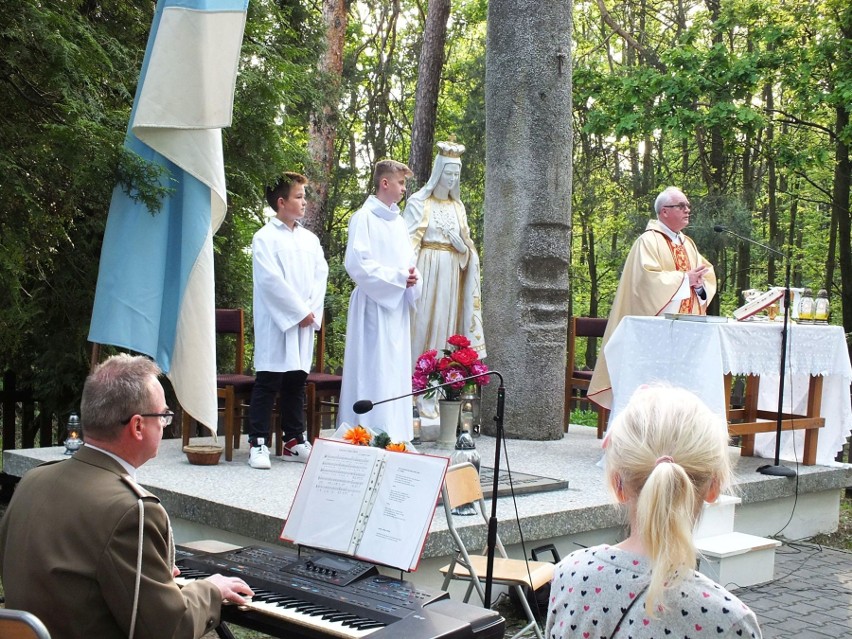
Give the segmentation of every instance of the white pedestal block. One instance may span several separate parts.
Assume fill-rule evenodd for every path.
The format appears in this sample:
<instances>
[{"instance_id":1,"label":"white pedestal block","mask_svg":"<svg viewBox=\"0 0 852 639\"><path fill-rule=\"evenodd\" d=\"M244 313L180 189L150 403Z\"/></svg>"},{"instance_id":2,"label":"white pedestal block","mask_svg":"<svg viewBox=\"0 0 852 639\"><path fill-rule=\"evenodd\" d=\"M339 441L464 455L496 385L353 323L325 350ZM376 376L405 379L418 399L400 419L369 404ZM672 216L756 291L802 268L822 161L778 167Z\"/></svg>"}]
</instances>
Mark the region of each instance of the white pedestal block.
<instances>
[{"instance_id":1,"label":"white pedestal block","mask_svg":"<svg viewBox=\"0 0 852 639\"><path fill-rule=\"evenodd\" d=\"M711 504L705 503L697 526L693 536L695 540L720 535L734 531L734 519L736 506L741 503L741 498L722 494Z\"/></svg>"},{"instance_id":2,"label":"white pedestal block","mask_svg":"<svg viewBox=\"0 0 852 639\"><path fill-rule=\"evenodd\" d=\"M774 577L774 560L775 550L782 542L737 532L729 533L700 539L695 542L701 556L699 566L699 571L730 590L771 581Z\"/></svg>"}]
</instances>

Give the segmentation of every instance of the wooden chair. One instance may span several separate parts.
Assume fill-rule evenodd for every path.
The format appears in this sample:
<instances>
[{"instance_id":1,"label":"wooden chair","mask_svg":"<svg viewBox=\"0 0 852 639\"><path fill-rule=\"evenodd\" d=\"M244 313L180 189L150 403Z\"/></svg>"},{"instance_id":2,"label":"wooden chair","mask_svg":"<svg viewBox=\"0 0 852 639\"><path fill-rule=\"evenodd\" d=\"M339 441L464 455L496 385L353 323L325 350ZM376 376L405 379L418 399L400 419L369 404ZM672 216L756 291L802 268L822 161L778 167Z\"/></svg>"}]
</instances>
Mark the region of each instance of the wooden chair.
<instances>
[{"instance_id":1,"label":"wooden chair","mask_svg":"<svg viewBox=\"0 0 852 639\"><path fill-rule=\"evenodd\" d=\"M451 580L461 580L469 582L464 601L468 601L474 588L484 603L484 583L487 561L484 548L478 555L469 553L456 526L452 509L472 502L483 523L487 526L488 518L478 473L475 467L468 462L449 467L442 490L443 503L449 530L454 542L456 555L449 564L439 569L445 577L441 589L446 591ZM555 566L551 563L508 558L504 547L498 536L496 541L492 583L507 586L514 589L527 617L529 623L514 635L513 639L533 629L538 639L542 639L542 632L535 615L528 602L523 587L534 591L552 581ZM469 530L464 529L465 536L469 538ZM542 611L542 620L547 611Z\"/></svg>"},{"instance_id":2,"label":"wooden chair","mask_svg":"<svg viewBox=\"0 0 852 639\"><path fill-rule=\"evenodd\" d=\"M240 307L236 309L216 309L215 324L217 335L233 335L235 352L233 372L217 374L217 396L220 401L220 409L223 413L225 436L225 460L232 461L234 448L239 448L241 429L242 407L250 402L251 395L255 380L254 376L244 374L244 350L245 346L244 313ZM194 420L184 410L182 424L183 446L188 445L192 430L195 426Z\"/></svg>"},{"instance_id":3,"label":"wooden chair","mask_svg":"<svg viewBox=\"0 0 852 639\"><path fill-rule=\"evenodd\" d=\"M323 319L321 329L318 334L315 347L314 370L309 373L306 383L306 420L308 436L308 440L312 443L319 434L322 426L321 420L324 415L336 415L338 403L334 401L339 399L342 381L342 376L325 372L324 360L325 342L325 330L328 319L327 313Z\"/></svg>"},{"instance_id":4,"label":"wooden chair","mask_svg":"<svg viewBox=\"0 0 852 639\"><path fill-rule=\"evenodd\" d=\"M564 431L567 432L572 404L579 404L580 400L585 398L594 370L582 370L576 368L576 338L602 338L605 332L608 320L604 318L582 317L572 317L568 338L568 352L566 370L565 397L565 403L563 423ZM597 437L602 439L610 411L596 406L597 418Z\"/></svg>"},{"instance_id":5,"label":"wooden chair","mask_svg":"<svg viewBox=\"0 0 852 639\"><path fill-rule=\"evenodd\" d=\"M42 622L34 615L26 611L7 609L0 609L0 636L4 639L50 639L50 634Z\"/></svg>"}]
</instances>

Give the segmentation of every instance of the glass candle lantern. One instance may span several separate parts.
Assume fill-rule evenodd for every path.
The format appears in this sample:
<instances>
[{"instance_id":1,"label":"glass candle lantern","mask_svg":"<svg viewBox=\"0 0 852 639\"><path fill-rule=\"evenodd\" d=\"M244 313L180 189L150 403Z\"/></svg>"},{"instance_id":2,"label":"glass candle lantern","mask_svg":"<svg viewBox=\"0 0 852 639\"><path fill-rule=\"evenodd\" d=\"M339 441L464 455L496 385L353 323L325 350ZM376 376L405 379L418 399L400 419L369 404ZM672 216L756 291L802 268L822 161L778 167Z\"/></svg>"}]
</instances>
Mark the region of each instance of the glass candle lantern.
<instances>
[{"instance_id":1,"label":"glass candle lantern","mask_svg":"<svg viewBox=\"0 0 852 639\"><path fill-rule=\"evenodd\" d=\"M820 289L814 303L814 314L813 318L815 323L826 324L828 323L830 312L828 296L826 289Z\"/></svg>"},{"instance_id":2,"label":"glass candle lantern","mask_svg":"<svg viewBox=\"0 0 852 639\"><path fill-rule=\"evenodd\" d=\"M458 437L455 445L455 449L450 459L450 464L454 465L466 462L471 463L476 469L478 473L480 470L481 458L479 453L476 449L475 443L469 432L463 431ZM471 503L466 504L462 504L452 510L452 514L468 516L476 514L475 506Z\"/></svg>"},{"instance_id":3,"label":"glass candle lantern","mask_svg":"<svg viewBox=\"0 0 852 639\"><path fill-rule=\"evenodd\" d=\"M412 421L413 429L412 444L420 444L421 442L422 423L419 411L415 404L413 407L413 423Z\"/></svg>"},{"instance_id":4,"label":"glass candle lantern","mask_svg":"<svg viewBox=\"0 0 852 639\"><path fill-rule=\"evenodd\" d=\"M803 323L809 323L813 321L814 317L814 302L811 289L805 288L802 294L799 307L799 321Z\"/></svg>"},{"instance_id":5,"label":"glass candle lantern","mask_svg":"<svg viewBox=\"0 0 852 639\"><path fill-rule=\"evenodd\" d=\"M82 426L78 416L75 412L70 414L66 427L66 438L64 442L65 448L65 455L72 455L83 445L83 441L81 437L82 431Z\"/></svg>"}]
</instances>

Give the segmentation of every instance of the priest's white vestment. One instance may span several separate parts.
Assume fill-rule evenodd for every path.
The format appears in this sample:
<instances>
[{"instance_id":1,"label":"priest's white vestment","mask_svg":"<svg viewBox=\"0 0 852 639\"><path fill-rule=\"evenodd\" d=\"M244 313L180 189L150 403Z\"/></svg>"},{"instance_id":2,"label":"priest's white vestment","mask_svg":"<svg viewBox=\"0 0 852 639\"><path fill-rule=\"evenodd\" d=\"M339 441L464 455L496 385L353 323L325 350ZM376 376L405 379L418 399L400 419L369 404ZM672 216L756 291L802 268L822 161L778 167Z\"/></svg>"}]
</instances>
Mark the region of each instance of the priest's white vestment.
<instances>
[{"instance_id":1,"label":"priest's white vestment","mask_svg":"<svg viewBox=\"0 0 852 639\"><path fill-rule=\"evenodd\" d=\"M613 398L609 372L605 356L605 347L622 318L629 315L644 316L659 316L671 311L699 315L706 315L706 309L716 292L716 279L713 267L699 252L694 241L683 233L675 233L658 220L648 220L645 231L636 239L627 257L609 316L606 330L602 340L601 347L587 394L588 398L604 408L611 409ZM705 298L700 300L690 286L686 271L703 264L709 268L704 277ZM679 265L675 252L681 248L686 259Z\"/></svg>"}]
</instances>

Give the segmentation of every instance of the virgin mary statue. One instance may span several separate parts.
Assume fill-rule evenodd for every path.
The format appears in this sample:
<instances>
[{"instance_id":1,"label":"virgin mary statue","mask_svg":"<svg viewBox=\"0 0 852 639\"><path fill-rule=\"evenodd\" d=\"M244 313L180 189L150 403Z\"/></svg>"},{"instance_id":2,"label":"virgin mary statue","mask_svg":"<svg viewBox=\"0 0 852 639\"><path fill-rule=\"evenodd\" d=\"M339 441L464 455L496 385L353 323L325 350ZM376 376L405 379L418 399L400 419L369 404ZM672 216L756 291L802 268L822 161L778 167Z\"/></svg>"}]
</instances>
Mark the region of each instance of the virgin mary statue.
<instances>
[{"instance_id":1,"label":"virgin mary statue","mask_svg":"<svg viewBox=\"0 0 852 639\"><path fill-rule=\"evenodd\" d=\"M431 175L425 186L408 198L403 214L417 259L417 266L422 278L422 292L412 323L412 362L425 351L435 348L439 353L447 347L447 339L454 334L466 335L481 358L486 356L481 310L480 267L479 258L470 234L465 208L460 198L459 180L461 169L461 156L465 149L463 145L450 142L438 142L439 152L435 159Z\"/></svg>"}]
</instances>

